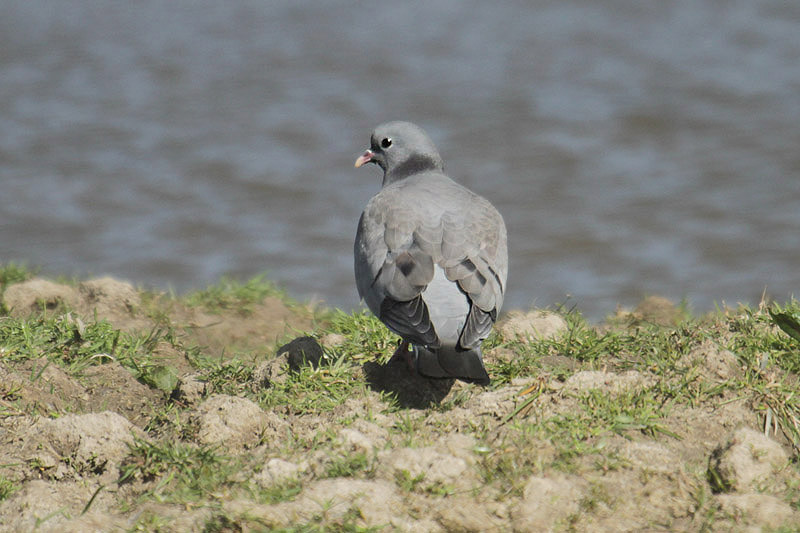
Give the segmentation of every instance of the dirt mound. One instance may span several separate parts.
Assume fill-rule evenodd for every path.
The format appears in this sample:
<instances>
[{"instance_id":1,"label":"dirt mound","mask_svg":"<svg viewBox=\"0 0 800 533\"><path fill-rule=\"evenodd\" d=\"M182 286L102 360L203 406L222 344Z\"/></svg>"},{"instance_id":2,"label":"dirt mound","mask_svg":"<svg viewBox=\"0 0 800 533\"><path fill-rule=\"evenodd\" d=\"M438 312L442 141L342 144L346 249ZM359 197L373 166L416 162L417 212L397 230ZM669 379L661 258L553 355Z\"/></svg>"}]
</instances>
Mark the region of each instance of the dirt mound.
<instances>
[{"instance_id":1,"label":"dirt mound","mask_svg":"<svg viewBox=\"0 0 800 533\"><path fill-rule=\"evenodd\" d=\"M234 531L274 529L424 531L720 531L794 527L800 520L798 437L791 428L800 418L800 404L796 397L798 344L774 326L765 310L736 311L689 323L673 304L654 298L608 325L594 327L576 316L536 310L508 314L486 344L486 362L495 383L484 388L452 380L430 380L411 374L404 364L385 364L397 340L370 314L307 309L260 284L222 285L185 298L147 292L106 277L72 285L34 279L5 287L0 325L0 531ZM294 360L277 349L298 336L321 352L313 362Z\"/></svg>"},{"instance_id":2,"label":"dirt mound","mask_svg":"<svg viewBox=\"0 0 800 533\"><path fill-rule=\"evenodd\" d=\"M39 474L50 479L80 478L98 476L101 481L110 474L112 479L116 479L118 464L128 455L129 445L133 443L136 436L143 439L144 433L138 430L125 418L114 412L105 412L80 415L69 415L53 419L39 418L32 424L26 434L22 435L21 457L26 463L36 465Z\"/></svg>"},{"instance_id":3,"label":"dirt mound","mask_svg":"<svg viewBox=\"0 0 800 533\"><path fill-rule=\"evenodd\" d=\"M77 306L80 299L78 289L67 285L55 283L48 280L35 278L6 288L3 294L3 303L12 315L19 316L26 316L42 309L53 310L61 306L68 306L73 307Z\"/></svg>"}]
</instances>

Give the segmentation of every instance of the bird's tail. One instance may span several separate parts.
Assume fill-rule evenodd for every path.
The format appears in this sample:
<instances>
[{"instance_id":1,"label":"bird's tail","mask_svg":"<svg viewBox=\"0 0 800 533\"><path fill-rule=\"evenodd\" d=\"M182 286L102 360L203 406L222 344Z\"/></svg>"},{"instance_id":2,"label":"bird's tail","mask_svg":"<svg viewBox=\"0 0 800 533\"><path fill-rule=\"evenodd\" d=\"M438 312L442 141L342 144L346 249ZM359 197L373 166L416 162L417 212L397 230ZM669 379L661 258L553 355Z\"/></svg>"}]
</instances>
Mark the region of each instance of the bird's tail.
<instances>
[{"instance_id":1,"label":"bird's tail","mask_svg":"<svg viewBox=\"0 0 800 533\"><path fill-rule=\"evenodd\" d=\"M490 378L483 363L480 346L469 350L458 350L453 347L443 346L433 351L422 347L414 346L414 350L416 357L416 369L422 376L437 378L456 378L467 382L485 385L490 384Z\"/></svg>"}]
</instances>

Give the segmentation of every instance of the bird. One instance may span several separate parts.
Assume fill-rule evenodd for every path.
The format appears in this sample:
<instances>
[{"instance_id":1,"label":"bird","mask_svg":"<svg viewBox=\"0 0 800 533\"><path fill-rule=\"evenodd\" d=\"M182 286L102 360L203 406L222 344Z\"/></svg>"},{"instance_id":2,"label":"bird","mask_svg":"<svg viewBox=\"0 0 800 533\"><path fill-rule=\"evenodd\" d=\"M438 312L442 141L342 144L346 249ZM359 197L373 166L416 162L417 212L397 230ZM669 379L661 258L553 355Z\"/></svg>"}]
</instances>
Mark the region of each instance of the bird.
<instances>
[{"instance_id":1,"label":"bird","mask_svg":"<svg viewBox=\"0 0 800 533\"><path fill-rule=\"evenodd\" d=\"M359 220L354 245L354 268L358 294L373 314L402 339L391 360L405 359L411 370L425 377L457 379L486 386L491 381L484 364L481 345L491 331L503 303L508 269L507 232L503 217L489 201L454 181L445 173L443 160L433 142L423 129L411 122L393 121L379 125L371 134L369 148L355 160L355 168L371 163L383 170L382 188L368 202Z\"/></svg>"}]
</instances>

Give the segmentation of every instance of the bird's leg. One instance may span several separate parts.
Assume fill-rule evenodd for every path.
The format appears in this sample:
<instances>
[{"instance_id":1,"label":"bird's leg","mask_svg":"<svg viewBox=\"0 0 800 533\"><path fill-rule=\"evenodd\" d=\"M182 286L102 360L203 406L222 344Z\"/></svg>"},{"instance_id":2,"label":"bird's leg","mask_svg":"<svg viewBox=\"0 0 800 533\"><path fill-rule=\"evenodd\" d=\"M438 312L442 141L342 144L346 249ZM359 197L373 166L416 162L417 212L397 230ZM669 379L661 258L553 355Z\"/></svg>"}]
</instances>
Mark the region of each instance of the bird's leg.
<instances>
[{"instance_id":1,"label":"bird's leg","mask_svg":"<svg viewBox=\"0 0 800 533\"><path fill-rule=\"evenodd\" d=\"M389 361L390 365L393 362L401 360L405 362L409 370L412 375L416 375L414 360L413 358L414 352L408 349L409 347L409 342L404 339L398 342L398 347L393 354Z\"/></svg>"},{"instance_id":2,"label":"bird's leg","mask_svg":"<svg viewBox=\"0 0 800 533\"><path fill-rule=\"evenodd\" d=\"M398 346L389 361L391 363L401 360L406 360L407 357L409 342L403 339L398 341Z\"/></svg>"}]
</instances>

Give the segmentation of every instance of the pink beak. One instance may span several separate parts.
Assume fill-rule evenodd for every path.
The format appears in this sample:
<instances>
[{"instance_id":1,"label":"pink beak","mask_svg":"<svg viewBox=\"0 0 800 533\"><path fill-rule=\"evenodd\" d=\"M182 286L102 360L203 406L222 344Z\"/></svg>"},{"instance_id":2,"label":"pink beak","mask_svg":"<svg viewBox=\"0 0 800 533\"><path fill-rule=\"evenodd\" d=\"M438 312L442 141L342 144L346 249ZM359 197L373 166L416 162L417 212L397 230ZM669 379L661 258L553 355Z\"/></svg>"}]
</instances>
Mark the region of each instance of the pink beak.
<instances>
[{"instance_id":1,"label":"pink beak","mask_svg":"<svg viewBox=\"0 0 800 533\"><path fill-rule=\"evenodd\" d=\"M357 158L355 162L355 167L357 168L371 161L374 154L371 150L367 150L364 154Z\"/></svg>"}]
</instances>

